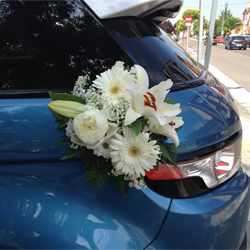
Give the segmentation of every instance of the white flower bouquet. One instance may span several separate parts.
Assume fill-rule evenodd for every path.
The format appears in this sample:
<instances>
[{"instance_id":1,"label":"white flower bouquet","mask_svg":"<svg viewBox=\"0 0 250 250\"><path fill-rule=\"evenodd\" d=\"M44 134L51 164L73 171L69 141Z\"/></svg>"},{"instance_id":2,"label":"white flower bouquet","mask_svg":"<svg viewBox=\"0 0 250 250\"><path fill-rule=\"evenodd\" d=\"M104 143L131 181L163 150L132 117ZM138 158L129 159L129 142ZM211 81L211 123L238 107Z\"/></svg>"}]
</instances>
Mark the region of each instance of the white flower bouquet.
<instances>
[{"instance_id":1,"label":"white flower bouquet","mask_svg":"<svg viewBox=\"0 0 250 250\"><path fill-rule=\"evenodd\" d=\"M183 124L182 118L176 116L181 112L180 105L166 97L173 83L171 80L163 81L149 89L149 80L145 69L136 64L131 68L124 68L124 63L119 61L112 68L102 73L92 82L88 76L79 76L74 88L72 94L49 93L53 101L47 104L59 124L58 129L66 128L65 138L58 144L68 143L70 149L62 159L67 159L76 156L83 156L87 176L90 183L96 183L100 188L108 182L111 178L116 177L115 186L123 192L124 199L130 187L140 188L146 186L144 179L145 175L153 169L158 170L158 165L167 162L176 166L176 150L173 149L179 145L177 132ZM169 137L174 143L167 143Z\"/></svg>"}]
</instances>

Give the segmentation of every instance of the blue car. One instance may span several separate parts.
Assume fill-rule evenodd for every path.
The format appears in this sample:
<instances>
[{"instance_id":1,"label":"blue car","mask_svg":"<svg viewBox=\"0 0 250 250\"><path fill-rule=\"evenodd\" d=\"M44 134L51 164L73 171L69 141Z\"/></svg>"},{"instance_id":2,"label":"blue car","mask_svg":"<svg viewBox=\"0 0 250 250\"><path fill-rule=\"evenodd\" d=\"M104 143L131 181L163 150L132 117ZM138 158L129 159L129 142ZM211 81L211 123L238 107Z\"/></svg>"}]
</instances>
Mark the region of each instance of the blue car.
<instances>
[{"instance_id":1,"label":"blue car","mask_svg":"<svg viewBox=\"0 0 250 250\"><path fill-rule=\"evenodd\" d=\"M241 152L242 128L236 104L226 87L192 58L157 25L170 17L176 17L183 4L182 0L140 1L79 1L14 1L0 0L0 134L0 248L16 249L246 249L246 229L249 207L249 178L241 169ZM171 79L173 83L169 97L181 105L184 125L178 132L180 144L176 161L178 168L170 165L153 173L148 173L145 179L147 187L140 190L130 189L125 199L116 187L114 178L103 189L89 184L84 170L82 157L60 160L68 151L68 144L57 145L65 131L56 129L58 125L47 105L51 100L47 91L62 93L71 93L78 76L88 73L91 79L113 66L116 61L122 61L131 67L136 64L144 68L148 74L150 87L154 86L164 80Z\"/></svg>"}]
</instances>

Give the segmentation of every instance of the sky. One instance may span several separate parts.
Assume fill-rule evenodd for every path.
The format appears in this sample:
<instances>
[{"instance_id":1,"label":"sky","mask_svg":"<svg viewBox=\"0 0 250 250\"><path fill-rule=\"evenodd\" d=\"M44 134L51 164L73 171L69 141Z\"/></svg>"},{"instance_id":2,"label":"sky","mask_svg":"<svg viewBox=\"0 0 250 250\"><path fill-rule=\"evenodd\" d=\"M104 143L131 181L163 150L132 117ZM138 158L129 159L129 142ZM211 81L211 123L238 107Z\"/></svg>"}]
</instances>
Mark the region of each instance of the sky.
<instances>
[{"instance_id":1,"label":"sky","mask_svg":"<svg viewBox=\"0 0 250 250\"><path fill-rule=\"evenodd\" d=\"M248 8L249 6L250 0L219 0L218 3L216 18L217 19L221 12L225 7L224 3L228 2L228 9L230 10L234 17L243 18L243 12L247 6ZM200 0L183 0L183 5L181 10L177 17L173 19L169 19L173 24L177 22L180 17L182 16L183 12L189 8L194 8L199 9ZM211 10L213 2L213 0L204 0L204 13L205 17L208 21L210 20Z\"/></svg>"}]
</instances>

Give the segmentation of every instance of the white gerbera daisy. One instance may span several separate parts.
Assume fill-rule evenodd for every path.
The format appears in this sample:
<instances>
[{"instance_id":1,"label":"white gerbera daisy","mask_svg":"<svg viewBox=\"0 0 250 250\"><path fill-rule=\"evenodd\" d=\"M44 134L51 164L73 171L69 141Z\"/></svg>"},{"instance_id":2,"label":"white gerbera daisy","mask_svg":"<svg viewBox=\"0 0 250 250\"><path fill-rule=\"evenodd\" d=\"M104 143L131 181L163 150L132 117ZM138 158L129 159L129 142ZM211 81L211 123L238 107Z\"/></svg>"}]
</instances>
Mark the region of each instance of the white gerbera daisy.
<instances>
[{"instance_id":1,"label":"white gerbera daisy","mask_svg":"<svg viewBox=\"0 0 250 250\"><path fill-rule=\"evenodd\" d=\"M123 96L127 101L132 102L132 95L127 91L126 90L127 85L132 83L135 79L134 75L130 74L127 70L123 70L123 68L117 66L110 69L100 74L102 75L96 77L98 78L92 83L94 83L92 86L98 89L102 94L102 98L104 102L108 102L112 104L116 104Z\"/></svg>"},{"instance_id":2,"label":"white gerbera daisy","mask_svg":"<svg viewBox=\"0 0 250 250\"><path fill-rule=\"evenodd\" d=\"M142 132L137 137L131 128L125 127L124 126L123 131L124 136L117 134L115 135L116 139L112 139L110 146L113 150L110 154L111 159L114 166L116 170L122 172L122 174L129 176L133 179L135 177L145 176L145 171L149 171L155 166L160 153L160 149L158 145L155 145L157 141L149 141L149 133Z\"/></svg>"}]
</instances>

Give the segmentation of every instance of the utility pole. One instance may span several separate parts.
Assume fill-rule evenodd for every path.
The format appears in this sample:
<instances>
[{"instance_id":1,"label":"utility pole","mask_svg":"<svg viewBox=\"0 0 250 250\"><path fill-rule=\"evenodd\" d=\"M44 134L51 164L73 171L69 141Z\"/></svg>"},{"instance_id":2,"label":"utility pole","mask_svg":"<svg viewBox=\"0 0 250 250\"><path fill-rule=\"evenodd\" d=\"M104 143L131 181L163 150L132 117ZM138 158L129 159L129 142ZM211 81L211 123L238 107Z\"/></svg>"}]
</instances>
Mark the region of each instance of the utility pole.
<instances>
[{"instance_id":1,"label":"utility pole","mask_svg":"<svg viewBox=\"0 0 250 250\"><path fill-rule=\"evenodd\" d=\"M203 28L203 16L204 4L204 0L200 0L200 8L199 25L199 29L198 44L198 48L197 61L198 63L202 63L202 44Z\"/></svg>"},{"instance_id":2,"label":"utility pole","mask_svg":"<svg viewBox=\"0 0 250 250\"><path fill-rule=\"evenodd\" d=\"M217 10L218 4L218 0L213 0L212 8L211 12L209 28L207 43L205 55L204 67L208 70L210 58L211 54L212 42L214 32L215 22Z\"/></svg>"},{"instance_id":3,"label":"utility pole","mask_svg":"<svg viewBox=\"0 0 250 250\"><path fill-rule=\"evenodd\" d=\"M225 15L225 11L224 9L223 15L223 19L222 28L221 35L224 35L224 29L223 31L224 25L224 19ZM223 4L226 4L226 2L223 2Z\"/></svg>"}]
</instances>

